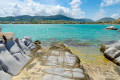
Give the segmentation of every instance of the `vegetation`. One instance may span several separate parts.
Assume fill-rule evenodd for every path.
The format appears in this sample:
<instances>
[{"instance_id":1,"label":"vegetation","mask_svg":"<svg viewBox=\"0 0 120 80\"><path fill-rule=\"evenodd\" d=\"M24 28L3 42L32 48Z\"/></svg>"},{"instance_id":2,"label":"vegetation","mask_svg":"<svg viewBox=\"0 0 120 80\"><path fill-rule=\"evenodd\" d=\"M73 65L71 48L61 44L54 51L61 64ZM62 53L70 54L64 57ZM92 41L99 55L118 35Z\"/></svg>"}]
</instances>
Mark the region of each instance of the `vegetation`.
<instances>
[{"instance_id":1,"label":"vegetation","mask_svg":"<svg viewBox=\"0 0 120 80\"><path fill-rule=\"evenodd\" d=\"M120 17L118 20L112 19L114 18L106 17L101 19L97 21L96 22L90 19L85 18L83 19L76 19L61 15L49 16L33 16L23 15L25 16L21 16L11 17L13 16L5 17L0 17L0 24L120 24Z\"/></svg>"},{"instance_id":2,"label":"vegetation","mask_svg":"<svg viewBox=\"0 0 120 80\"><path fill-rule=\"evenodd\" d=\"M106 22L115 21L115 19L110 17L106 17L102 18L96 22Z\"/></svg>"}]
</instances>

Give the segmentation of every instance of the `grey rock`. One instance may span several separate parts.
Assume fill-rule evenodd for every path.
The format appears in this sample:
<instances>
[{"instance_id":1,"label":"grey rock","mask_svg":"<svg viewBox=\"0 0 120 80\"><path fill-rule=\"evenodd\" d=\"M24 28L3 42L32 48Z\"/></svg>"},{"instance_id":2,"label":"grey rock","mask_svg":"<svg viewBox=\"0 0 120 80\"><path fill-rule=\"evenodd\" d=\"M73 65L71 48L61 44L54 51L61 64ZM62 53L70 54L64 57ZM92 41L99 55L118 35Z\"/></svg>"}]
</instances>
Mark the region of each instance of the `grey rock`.
<instances>
[{"instance_id":1,"label":"grey rock","mask_svg":"<svg viewBox=\"0 0 120 80\"><path fill-rule=\"evenodd\" d=\"M8 51L10 51L10 52L12 55L16 53L23 53L23 51L19 48L17 44L13 39L13 38L9 40L8 39L5 45Z\"/></svg>"},{"instance_id":2,"label":"grey rock","mask_svg":"<svg viewBox=\"0 0 120 80\"><path fill-rule=\"evenodd\" d=\"M29 49L20 39L16 38L15 41L19 47L24 53L28 55L29 53L30 55L30 50Z\"/></svg>"},{"instance_id":3,"label":"grey rock","mask_svg":"<svg viewBox=\"0 0 120 80\"><path fill-rule=\"evenodd\" d=\"M84 79L85 77L85 75L79 72L73 72L73 78L75 78Z\"/></svg>"},{"instance_id":4,"label":"grey rock","mask_svg":"<svg viewBox=\"0 0 120 80\"><path fill-rule=\"evenodd\" d=\"M48 75L44 77L43 76L42 80L53 80L53 75Z\"/></svg>"},{"instance_id":5,"label":"grey rock","mask_svg":"<svg viewBox=\"0 0 120 80\"><path fill-rule=\"evenodd\" d=\"M107 51L106 49L104 53L108 56L112 58L114 58L116 54L113 53L117 52L117 49L115 47L111 47L107 49Z\"/></svg>"},{"instance_id":6,"label":"grey rock","mask_svg":"<svg viewBox=\"0 0 120 80\"><path fill-rule=\"evenodd\" d=\"M109 26L105 29L112 30L116 30L118 29L114 26Z\"/></svg>"},{"instance_id":7,"label":"grey rock","mask_svg":"<svg viewBox=\"0 0 120 80\"><path fill-rule=\"evenodd\" d=\"M32 44L32 39L28 36L26 36L20 40L31 50L33 50L35 48L35 44L33 42Z\"/></svg>"},{"instance_id":8,"label":"grey rock","mask_svg":"<svg viewBox=\"0 0 120 80\"><path fill-rule=\"evenodd\" d=\"M71 70L74 72L78 72L83 73L83 70L78 68L75 68Z\"/></svg>"},{"instance_id":9,"label":"grey rock","mask_svg":"<svg viewBox=\"0 0 120 80\"><path fill-rule=\"evenodd\" d=\"M17 75L21 69L22 67L21 63L17 61L15 57L13 57L13 54L12 56L6 48L5 48L4 44L0 44L0 63L4 71L12 75Z\"/></svg>"},{"instance_id":10,"label":"grey rock","mask_svg":"<svg viewBox=\"0 0 120 80\"><path fill-rule=\"evenodd\" d=\"M10 76L7 72L6 74L5 72L0 70L0 80L12 80L11 74Z\"/></svg>"},{"instance_id":11,"label":"grey rock","mask_svg":"<svg viewBox=\"0 0 120 80\"><path fill-rule=\"evenodd\" d=\"M64 77L72 77L72 73L70 71L66 71L61 75Z\"/></svg>"},{"instance_id":12,"label":"grey rock","mask_svg":"<svg viewBox=\"0 0 120 80\"><path fill-rule=\"evenodd\" d=\"M15 39L9 39L11 40L7 40L6 47L8 50L17 60L18 61L21 63L22 67L27 63L30 58L23 53L25 52L22 51L14 40Z\"/></svg>"}]
</instances>

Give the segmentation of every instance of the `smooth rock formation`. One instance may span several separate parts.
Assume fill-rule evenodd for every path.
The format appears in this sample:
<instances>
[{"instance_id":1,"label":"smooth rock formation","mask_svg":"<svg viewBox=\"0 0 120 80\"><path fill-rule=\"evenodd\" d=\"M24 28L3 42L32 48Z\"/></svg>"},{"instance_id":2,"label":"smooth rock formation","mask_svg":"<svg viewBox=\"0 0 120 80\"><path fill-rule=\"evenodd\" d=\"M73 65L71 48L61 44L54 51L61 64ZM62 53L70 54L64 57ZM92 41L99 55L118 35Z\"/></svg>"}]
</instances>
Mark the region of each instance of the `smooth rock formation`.
<instances>
[{"instance_id":1,"label":"smooth rock formation","mask_svg":"<svg viewBox=\"0 0 120 80\"><path fill-rule=\"evenodd\" d=\"M117 64L120 65L120 41L118 41L112 44L102 45L100 49L103 53L104 51L104 56L112 61Z\"/></svg>"},{"instance_id":2,"label":"smooth rock formation","mask_svg":"<svg viewBox=\"0 0 120 80\"><path fill-rule=\"evenodd\" d=\"M0 44L0 64L4 71L12 75L14 75L18 74L18 73L20 70L22 66L20 63L20 61L19 63L13 55L11 55L11 54L6 48L3 44Z\"/></svg>"},{"instance_id":3,"label":"smooth rock formation","mask_svg":"<svg viewBox=\"0 0 120 80\"><path fill-rule=\"evenodd\" d=\"M3 71L1 65L0 67L0 80L11 80L12 76L11 78L11 75Z\"/></svg>"},{"instance_id":4,"label":"smooth rock formation","mask_svg":"<svg viewBox=\"0 0 120 80\"><path fill-rule=\"evenodd\" d=\"M119 30L114 26L109 26L105 29L110 30Z\"/></svg>"},{"instance_id":5,"label":"smooth rock formation","mask_svg":"<svg viewBox=\"0 0 120 80\"><path fill-rule=\"evenodd\" d=\"M11 80L11 76L17 75L21 70L27 63L31 58L27 55L30 54L30 50L31 50L35 48L35 44L33 42L32 44L32 39L30 37L26 37L22 39L18 39L16 36L15 38L13 33L0 33L0 80Z\"/></svg>"}]
</instances>

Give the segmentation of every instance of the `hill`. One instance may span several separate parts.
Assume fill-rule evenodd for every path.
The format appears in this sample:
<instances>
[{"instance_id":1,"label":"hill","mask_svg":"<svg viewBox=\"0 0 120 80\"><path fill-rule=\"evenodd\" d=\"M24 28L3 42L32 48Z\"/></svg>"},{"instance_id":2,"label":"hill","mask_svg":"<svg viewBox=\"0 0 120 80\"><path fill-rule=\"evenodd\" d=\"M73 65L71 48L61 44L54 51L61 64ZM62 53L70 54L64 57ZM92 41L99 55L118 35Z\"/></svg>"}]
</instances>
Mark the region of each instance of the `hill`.
<instances>
[{"instance_id":1,"label":"hill","mask_svg":"<svg viewBox=\"0 0 120 80\"><path fill-rule=\"evenodd\" d=\"M83 19L76 19L72 18L62 15L46 16L34 16L24 15L22 16L17 16L13 17L13 16L4 17L0 17L0 21L34 21L47 20L62 20L73 21L86 22L93 22L93 20L85 18Z\"/></svg>"},{"instance_id":2,"label":"hill","mask_svg":"<svg viewBox=\"0 0 120 80\"><path fill-rule=\"evenodd\" d=\"M109 17L105 17L100 19L96 22L105 22L114 21L116 19Z\"/></svg>"}]
</instances>

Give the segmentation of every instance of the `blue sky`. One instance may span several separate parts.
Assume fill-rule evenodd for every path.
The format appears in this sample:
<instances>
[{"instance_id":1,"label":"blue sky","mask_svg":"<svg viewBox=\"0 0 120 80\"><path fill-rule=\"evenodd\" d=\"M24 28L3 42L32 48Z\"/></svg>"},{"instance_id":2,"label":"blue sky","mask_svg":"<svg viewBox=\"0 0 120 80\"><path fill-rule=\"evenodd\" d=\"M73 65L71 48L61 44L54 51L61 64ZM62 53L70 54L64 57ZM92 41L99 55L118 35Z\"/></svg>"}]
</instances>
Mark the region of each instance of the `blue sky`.
<instances>
[{"instance_id":1,"label":"blue sky","mask_svg":"<svg viewBox=\"0 0 120 80\"><path fill-rule=\"evenodd\" d=\"M42 16L47 16L60 14L65 15L69 17L80 19L78 18L89 18L95 20L97 20L104 17L112 17L116 19L119 18L120 14L120 0L0 0L0 13L1 11L0 15L1 17L10 16L28 15L35 16L37 15Z\"/></svg>"}]
</instances>

